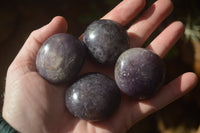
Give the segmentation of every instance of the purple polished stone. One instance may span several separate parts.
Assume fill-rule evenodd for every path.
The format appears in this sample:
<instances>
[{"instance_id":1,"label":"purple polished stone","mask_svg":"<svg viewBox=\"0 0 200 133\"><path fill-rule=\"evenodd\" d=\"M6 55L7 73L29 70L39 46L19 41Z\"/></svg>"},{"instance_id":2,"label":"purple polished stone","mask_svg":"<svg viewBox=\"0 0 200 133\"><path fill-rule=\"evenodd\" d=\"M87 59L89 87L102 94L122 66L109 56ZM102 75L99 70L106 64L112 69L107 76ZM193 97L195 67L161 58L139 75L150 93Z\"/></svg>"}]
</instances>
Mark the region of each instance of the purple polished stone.
<instances>
[{"instance_id":1,"label":"purple polished stone","mask_svg":"<svg viewBox=\"0 0 200 133\"><path fill-rule=\"evenodd\" d=\"M115 79L117 84L121 91L128 95L129 96L136 99L144 99L152 97L160 88L164 79L165 71L165 69L163 61L159 56L155 54L151 51L143 48L132 48L122 53L117 61L115 68Z\"/></svg>"},{"instance_id":2,"label":"purple polished stone","mask_svg":"<svg viewBox=\"0 0 200 133\"><path fill-rule=\"evenodd\" d=\"M76 117L90 121L98 121L103 120L111 116L116 110L120 103L121 95L120 96L120 91L115 82L111 79L105 75L98 73L90 73L86 75L85 75L78 80L74 83L68 88L67 87L65 99L66 105L69 111Z\"/></svg>"},{"instance_id":3,"label":"purple polished stone","mask_svg":"<svg viewBox=\"0 0 200 133\"><path fill-rule=\"evenodd\" d=\"M85 48L81 41L69 34L63 33L59 33L52 36L46 40L40 49L37 55L36 62L36 67L39 74L44 78L50 82L55 83L60 83L69 81L76 76L79 72L83 64L85 57Z\"/></svg>"},{"instance_id":4,"label":"purple polished stone","mask_svg":"<svg viewBox=\"0 0 200 133\"><path fill-rule=\"evenodd\" d=\"M119 24L118 23L111 20L107 20L103 19L105 20L99 20L95 21L88 26L84 33L83 37L83 41L87 47L92 58L94 59L101 64L114 65L116 61L120 54L129 48L129 41L127 33L125 29Z\"/></svg>"}]
</instances>

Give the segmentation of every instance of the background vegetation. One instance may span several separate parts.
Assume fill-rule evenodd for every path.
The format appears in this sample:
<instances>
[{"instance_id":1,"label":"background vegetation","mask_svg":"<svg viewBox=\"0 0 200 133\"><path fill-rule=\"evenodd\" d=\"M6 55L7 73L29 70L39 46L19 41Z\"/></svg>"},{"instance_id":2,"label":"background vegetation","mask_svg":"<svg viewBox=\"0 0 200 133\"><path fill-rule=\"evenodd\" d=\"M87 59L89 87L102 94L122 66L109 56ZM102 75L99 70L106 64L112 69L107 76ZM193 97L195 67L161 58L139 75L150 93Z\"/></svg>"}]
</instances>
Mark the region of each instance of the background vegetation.
<instances>
[{"instance_id":1,"label":"background vegetation","mask_svg":"<svg viewBox=\"0 0 200 133\"><path fill-rule=\"evenodd\" d=\"M6 72L8 67L14 58L32 30L34 30L48 23L54 16L59 15L64 16L67 20L69 24L69 28L68 32L78 37L84 30L86 26L94 20L98 19L118 4L121 0L19 0L12 0L8 1L0 2L0 19L1 17L0 26L0 92L1 96L0 105L1 110L4 91ZM193 71L200 75L200 4L199 0L172 0L175 8L171 16L168 17L166 21L163 22L146 42L145 44L147 44L169 23L174 20L180 20L185 24L186 28L184 35L164 59L166 63L168 72L166 80L166 84L168 82L182 73L188 71ZM200 86L198 85L193 91L160 111L151 115L143 120L139 122L130 129L129 133L200 133ZM146 8L147 8L156 0L147 0Z\"/></svg>"}]
</instances>

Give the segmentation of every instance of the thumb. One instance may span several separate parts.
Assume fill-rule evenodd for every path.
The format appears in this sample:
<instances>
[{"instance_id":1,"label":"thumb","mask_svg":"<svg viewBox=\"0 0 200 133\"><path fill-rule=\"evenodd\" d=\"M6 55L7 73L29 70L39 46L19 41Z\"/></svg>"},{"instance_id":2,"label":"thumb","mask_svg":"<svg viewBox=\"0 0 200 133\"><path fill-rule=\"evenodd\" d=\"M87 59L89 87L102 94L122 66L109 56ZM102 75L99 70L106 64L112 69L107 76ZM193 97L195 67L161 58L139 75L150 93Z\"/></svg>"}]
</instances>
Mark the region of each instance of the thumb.
<instances>
[{"instance_id":1,"label":"thumb","mask_svg":"<svg viewBox=\"0 0 200 133\"><path fill-rule=\"evenodd\" d=\"M23 46L14 60L10 66L8 70L9 71L15 71L15 73L18 72L18 74L24 74L27 72L35 71L36 70L35 63L37 53L44 41L48 38L54 34L58 33L62 33L67 31L67 22L64 17L58 16L54 18L53 18L51 22L48 24L39 29L33 31L28 38Z\"/></svg>"}]
</instances>

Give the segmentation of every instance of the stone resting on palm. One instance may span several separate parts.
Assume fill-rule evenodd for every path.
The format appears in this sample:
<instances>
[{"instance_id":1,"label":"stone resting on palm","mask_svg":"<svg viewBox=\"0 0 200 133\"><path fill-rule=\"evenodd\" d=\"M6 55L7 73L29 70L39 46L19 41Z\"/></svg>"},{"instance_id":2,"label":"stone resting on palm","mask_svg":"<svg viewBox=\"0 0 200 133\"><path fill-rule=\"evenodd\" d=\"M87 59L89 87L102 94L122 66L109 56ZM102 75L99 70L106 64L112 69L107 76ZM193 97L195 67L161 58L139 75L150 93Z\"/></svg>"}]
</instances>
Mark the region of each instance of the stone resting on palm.
<instances>
[{"instance_id":1,"label":"stone resting on palm","mask_svg":"<svg viewBox=\"0 0 200 133\"><path fill-rule=\"evenodd\" d=\"M51 84L42 78L37 72L35 62L37 53L44 41L53 34L67 32L68 27L66 21L63 17L57 16L48 24L32 32L15 58L9 67L7 72L5 93L3 109L3 118L14 128L18 131L24 133L81 133L124 133L135 123L152 113L157 111L185 94L195 87L198 81L197 76L191 72L186 72L162 87L158 94L151 98L146 100L129 100L126 96L122 95L121 103L119 108L112 117L104 121L91 123L81 119L76 118L69 113L65 106L65 87ZM173 10L173 5L170 0L158 0L149 8L142 13L127 29L130 41L130 45L135 45L140 48L146 40L157 27ZM151 50L162 58L163 58L181 36L184 32L184 25L178 21L174 21L165 28L146 48ZM116 7L103 17L103 19L109 19L117 22L124 26L128 24L141 12L145 5L146 0L124 0L116 6ZM108 75L113 78L113 68L100 66L87 60L84 65L81 74L88 72L100 72Z\"/></svg>"}]
</instances>

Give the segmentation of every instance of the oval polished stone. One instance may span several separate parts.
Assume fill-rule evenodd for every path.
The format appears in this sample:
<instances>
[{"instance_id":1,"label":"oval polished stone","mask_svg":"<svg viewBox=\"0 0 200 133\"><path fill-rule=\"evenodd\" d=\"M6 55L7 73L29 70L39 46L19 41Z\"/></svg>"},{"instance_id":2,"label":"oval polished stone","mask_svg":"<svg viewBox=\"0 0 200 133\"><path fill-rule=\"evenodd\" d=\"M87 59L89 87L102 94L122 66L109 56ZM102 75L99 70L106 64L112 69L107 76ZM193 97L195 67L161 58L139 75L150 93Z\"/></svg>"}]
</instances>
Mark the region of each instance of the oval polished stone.
<instances>
[{"instance_id":1,"label":"oval polished stone","mask_svg":"<svg viewBox=\"0 0 200 133\"><path fill-rule=\"evenodd\" d=\"M114 65L116 61L120 54L129 48L129 39L126 31L119 23L115 22L116 21L101 19L103 20L99 20L95 21L88 26L84 33L83 37L83 41L87 47L92 58L94 59L101 64Z\"/></svg>"},{"instance_id":2,"label":"oval polished stone","mask_svg":"<svg viewBox=\"0 0 200 133\"><path fill-rule=\"evenodd\" d=\"M86 75L85 75L78 80L74 83L68 88L67 87L65 99L66 105L69 111L76 117L89 121L98 121L103 120L111 116L116 110L120 103L121 98L120 91L115 82L111 79L105 75L98 73L90 73Z\"/></svg>"},{"instance_id":3,"label":"oval polished stone","mask_svg":"<svg viewBox=\"0 0 200 133\"><path fill-rule=\"evenodd\" d=\"M44 78L50 82L54 83L58 83L67 82L74 78L79 72L83 64L85 57L85 51L86 51L85 47L81 41L73 36L69 34L63 33L59 33L52 36L45 41L41 47L37 55L36 62L36 67L39 74Z\"/></svg>"},{"instance_id":4,"label":"oval polished stone","mask_svg":"<svg viewBox=\"0 0 200 133\"><path fill-rule=\"evenodd\" d=\"M117 84L121 91L128 95L129 96L136 99L144 99L152 97L160 88L164 79L165 71L165 69L163 61L159 56L155 54L151 51L143 48L133 48L128 50L121 54L117 61L115 68L115 79Z\"/></svg>"}]
</instances>

